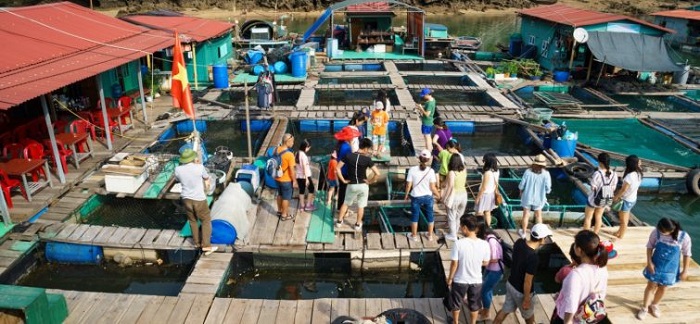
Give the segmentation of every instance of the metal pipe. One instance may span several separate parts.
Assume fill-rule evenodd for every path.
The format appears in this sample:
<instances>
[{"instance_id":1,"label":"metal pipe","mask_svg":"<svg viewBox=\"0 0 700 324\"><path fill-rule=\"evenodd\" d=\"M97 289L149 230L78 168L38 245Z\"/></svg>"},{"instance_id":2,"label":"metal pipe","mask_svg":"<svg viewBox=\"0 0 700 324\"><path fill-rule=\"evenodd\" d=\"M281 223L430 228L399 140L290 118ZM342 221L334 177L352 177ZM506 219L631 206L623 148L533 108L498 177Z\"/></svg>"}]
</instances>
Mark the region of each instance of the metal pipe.
<instances>
[{"instance_id":1,"label":"metal pipe","mask_svg":"<svg viewBox=\"0 0 700 324\"><path fill-rule=\"evenodd\" d=\"M104 126L104 132L108 150L110 151L114 148L112 146L111 135L111 130L109 126L109 120L106 109L106 105L105 101L104 90L102 82L100 75L96 75L97 86L99 91L100 103L102 114Z\"/></svg>"},{"instance_id":2,"label":"metal pipe","mask_svg":"<svg viewBox=\"0 0 700 324\"><path fill-rule=\"evenodd\" d=\"M252 160L252 153L251 132L250 119L249 108L249 104L248 91L247 80L244 80L244 88L245 104L246 126L247 143L248 147L248 157L251 162Z\"/></svg>"},{"instance_id":3,"label":"metal pipe","mask_svg":"<svg viewBox=\"0 0 700 324\"><path fill-rule=\"evenodd\" d=\"M57 175L58 173L59 180L62 184L66 183L65 175L64 175L62 162L59 154L55 136L53 131L53 127L49 113L47 101L45 96L43 94L40 98L42 108L47 128L47 130L51 143L51 147L56 165Z\"/></svg>"}]
</instances>

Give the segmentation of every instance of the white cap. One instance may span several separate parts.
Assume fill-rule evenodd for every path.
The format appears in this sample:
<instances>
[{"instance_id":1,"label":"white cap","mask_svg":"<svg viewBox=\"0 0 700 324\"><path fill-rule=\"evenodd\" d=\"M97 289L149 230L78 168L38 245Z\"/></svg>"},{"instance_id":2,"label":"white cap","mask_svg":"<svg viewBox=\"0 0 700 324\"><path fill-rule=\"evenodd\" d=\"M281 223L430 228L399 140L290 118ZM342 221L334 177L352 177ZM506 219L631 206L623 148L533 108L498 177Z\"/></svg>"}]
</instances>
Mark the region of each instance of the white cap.
<instances>
[{"instance_id":1,"label":"white cap","mask_svg":"<svg viewBox=\"0 0 700 324\"><path fill-rule=\"evenodd\" d=\"M425 149L420 152L419 157L430 158L432 157L432 155L431 151Z\"/></svg>"},{"instance_id":2,"label":"white cap","mask_svg":"<svg viewBox=\"0 0 700 324\"><path fill-rule=\"evenodd\" d=\"M538 223L533 226L531 230L531 236L536 239L542 239L552 235L553 233L549 227L546 224L542 223Z\"/></svg>"}]
</instances>

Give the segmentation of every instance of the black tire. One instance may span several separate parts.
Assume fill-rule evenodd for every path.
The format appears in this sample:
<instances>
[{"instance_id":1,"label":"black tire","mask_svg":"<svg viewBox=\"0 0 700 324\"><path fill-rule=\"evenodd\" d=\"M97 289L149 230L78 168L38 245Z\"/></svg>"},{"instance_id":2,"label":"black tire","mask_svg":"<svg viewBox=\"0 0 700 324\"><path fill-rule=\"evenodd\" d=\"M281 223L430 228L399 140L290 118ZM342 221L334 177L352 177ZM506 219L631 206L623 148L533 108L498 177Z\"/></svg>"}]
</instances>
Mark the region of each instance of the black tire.
<instances>
[{"instance_id":1,"label":"black tire","mask_svg":"<svg viewBox=\"0 0 700 324\"><path fill-rule=\"evenodd\" d=\"M700 196L700 168L696 168L689 171L686 177L686 186L689 193L693 193L697 196Z\"/></svg>"},{"instance_id":2,"label":"black tire","mask_svg":"<svg viewBox=\"0 0 700 324\"><path fill-rule=\"evenodd\" d=\"M566 166L565 167L566 172L575 177L581 180L585 180L589 179L591 175L595 172L595 167L589 164L581 162L575 162L577 163L572 163Z\"/></svg>"}]
</instances>

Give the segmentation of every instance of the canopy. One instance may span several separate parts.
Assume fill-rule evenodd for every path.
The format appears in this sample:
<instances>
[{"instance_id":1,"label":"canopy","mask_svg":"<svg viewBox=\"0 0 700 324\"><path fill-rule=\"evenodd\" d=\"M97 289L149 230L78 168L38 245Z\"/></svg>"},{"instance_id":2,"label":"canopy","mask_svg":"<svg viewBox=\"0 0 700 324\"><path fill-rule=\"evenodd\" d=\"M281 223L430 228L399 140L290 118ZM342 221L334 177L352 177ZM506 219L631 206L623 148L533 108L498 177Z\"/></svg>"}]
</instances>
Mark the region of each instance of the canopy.
<instances>
[{"instance_id":1,"label":"canopy","mask_svg":"<svg viewBox=\"0 0 700 324\"><path fill-rule=\"evenodd\" d=\"M599 32L589 32L589 38L586 44L596 58L607 64L633 71L652 71L667 72L683 70L683 66L675 63L669 56L663 38L642 34L619 32Z\"/></svg>"}]
</instances>

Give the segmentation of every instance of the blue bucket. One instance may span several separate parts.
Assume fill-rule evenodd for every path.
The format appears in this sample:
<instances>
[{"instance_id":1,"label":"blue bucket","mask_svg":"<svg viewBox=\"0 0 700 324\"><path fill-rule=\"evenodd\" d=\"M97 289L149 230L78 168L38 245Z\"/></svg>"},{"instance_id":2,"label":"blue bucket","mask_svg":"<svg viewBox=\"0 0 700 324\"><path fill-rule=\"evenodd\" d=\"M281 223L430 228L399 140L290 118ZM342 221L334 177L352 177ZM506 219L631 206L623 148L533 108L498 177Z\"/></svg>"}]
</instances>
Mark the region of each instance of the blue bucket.
<instances>
[{"instance_id":1,"label":"blue bucket","mask_svg":"<svg viewBox=\"0 0 700 324\"><path fill-rule=\"evenodd\" d=\"M277 61L279 62L274 63L273 67L276 74L283 74L287 72L287 65L286 63L282 61Z\"/></svg>"},{"instance_id":2,"label":"blue bucket","mask_svg":"<svg viewBox=\"0 0 700 324\"><path fill-rule=\"evenodd\" d=\"M567 82L569 78L570 74L570 72L568 71L554 71L553 74L553 80L556 82Z\"/></svg>"},{"instance_id":3,"label":"blue bucket","mask_svg":"<svg viewBox=\"0 0 700 324\"><path fill-rule=\"evenodd\" d=\"M552 138L551 141L551 149L558 154L562 158L574 157L576 146L577 140L570 140L556 139Z\"/></svg>"},{"instance_id":4,"label":"blue bucket","mask_svg":"<svg viewBox=\"0 0 700 324\"><path fill-rule=\"evenodd\" d=\"M234 226L227 221L219 219L211 221L212 230L211 241L212 244L224 244L229 245L234 243L237 237L237 232Z\"/></svg>"},{"instance_id":5,"label":"blue bucket","mask_svg":"<svg viewBox=\"0 0 700 324\"><path fill-rule=\"evenodd\" d=\"M228 70L228 66L225 64L214 64L212 70L214 87L220 89L229 87Z\"/></svg>"}]
</instances>

